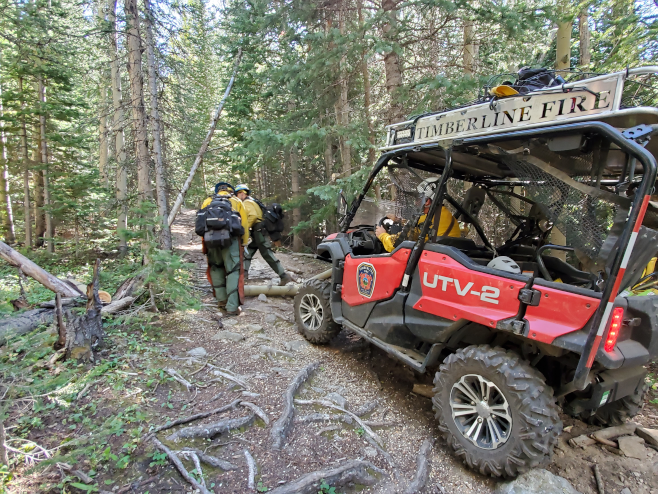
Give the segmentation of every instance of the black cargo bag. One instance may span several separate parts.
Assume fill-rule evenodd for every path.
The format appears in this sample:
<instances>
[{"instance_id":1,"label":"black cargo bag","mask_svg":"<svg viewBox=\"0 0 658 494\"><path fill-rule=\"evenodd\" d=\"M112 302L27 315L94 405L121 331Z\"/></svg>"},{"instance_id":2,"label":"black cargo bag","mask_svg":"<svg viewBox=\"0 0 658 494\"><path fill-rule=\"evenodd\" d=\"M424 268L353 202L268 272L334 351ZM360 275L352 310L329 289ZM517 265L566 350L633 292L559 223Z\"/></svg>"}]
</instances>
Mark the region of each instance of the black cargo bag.
<instances>
[{"instance_id":1,"label":"black cargo bag","mask_svg":"<svg viewBox=\"0 0 658 494\"><path fill-rule=\"evenodd\" d=\"M285 214L280 204L274 203L272 205L266 208L263 212L263 221L266 229L272 241L279 241L281 238L281 234L284 229L284 225L283 221Z\"/></svg>"},{"instance_id":2,"label":"black cargo bag","mask_svg":"<svg viewBox=\"0 0 658 494\"><path fill-rule=\"evenodd\" d=\"M230 200L227 196L215 195L208 206L199 210L196 218L195 231L199 236L203 236L205 244L209 248L219 247L223 248L229 246L231 237L238 237L244 235L244 230L239 213L233 210Z\"/></svg>"},{"instance_id":3,"label":"black cargo bag","mask_svg":"<svg viewBox=\"0 0 658 494\"><path fill-rule=\"evenodd\" d=\"M530 69L532 68L523 68L518 73L518 77L513 86L519 93L524 94L546 87L551 87L558 86L566 82L561 76L556 74L555 71L544 68Z\"/></svg>"}]
</instances>

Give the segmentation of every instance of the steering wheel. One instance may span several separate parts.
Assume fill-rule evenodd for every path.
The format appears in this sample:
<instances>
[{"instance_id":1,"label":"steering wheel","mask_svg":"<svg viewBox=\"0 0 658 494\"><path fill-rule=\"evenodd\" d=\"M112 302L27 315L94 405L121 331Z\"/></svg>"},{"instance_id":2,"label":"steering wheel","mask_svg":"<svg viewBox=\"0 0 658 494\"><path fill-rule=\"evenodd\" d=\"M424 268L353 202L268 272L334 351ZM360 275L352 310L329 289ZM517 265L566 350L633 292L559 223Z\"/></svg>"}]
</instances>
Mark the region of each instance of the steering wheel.
<instances>
[{"instance_id":1,"label":"steering wheel","mask_svg":"<svg viewBox=\"0 0 658 494\"><path fill-rule=\"evenodd\" d=\"M402 229L402 224L398 221L392 219L387 216L381 218L378 225L384 228L388 234L395 234L399 233Z\"/></svg>"}]
</instances>

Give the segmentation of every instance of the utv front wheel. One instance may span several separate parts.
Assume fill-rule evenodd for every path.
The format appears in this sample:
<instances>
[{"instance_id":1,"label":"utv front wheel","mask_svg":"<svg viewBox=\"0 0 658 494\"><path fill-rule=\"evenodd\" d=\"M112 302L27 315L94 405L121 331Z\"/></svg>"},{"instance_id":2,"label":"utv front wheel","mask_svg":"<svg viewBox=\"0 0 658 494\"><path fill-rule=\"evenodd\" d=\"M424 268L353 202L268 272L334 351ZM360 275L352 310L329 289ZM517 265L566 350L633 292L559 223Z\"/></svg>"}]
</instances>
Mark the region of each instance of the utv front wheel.
<instances>
[{"instance_id":1,"label":"utv front wheel","mask_svg":"<svg viewBox=\"0 0 658 494\"><path fill-rule=\"evenodd\" d=\"M332 318L330 304L330 296L331 282L322 280L309 280L303 284L294 300L294 313L299 332L310 342L316 344L326 344L341 331L341 327L334 322Z\"/></svg>"},{"instance_id":2,"label":"utv front wheel","mask_svg":"<svg viewBox=\"0 0 658 494\"><path fill-rule=\"evenodd\" d=\"M552 389L546 385L541 374L513 352L484 345L462 348L447 358L436 375L433 402L440 428L448 443L469 467L485 475L513 477L526 470L548 463L562 427Z\"/></svg>"}]
</instances>

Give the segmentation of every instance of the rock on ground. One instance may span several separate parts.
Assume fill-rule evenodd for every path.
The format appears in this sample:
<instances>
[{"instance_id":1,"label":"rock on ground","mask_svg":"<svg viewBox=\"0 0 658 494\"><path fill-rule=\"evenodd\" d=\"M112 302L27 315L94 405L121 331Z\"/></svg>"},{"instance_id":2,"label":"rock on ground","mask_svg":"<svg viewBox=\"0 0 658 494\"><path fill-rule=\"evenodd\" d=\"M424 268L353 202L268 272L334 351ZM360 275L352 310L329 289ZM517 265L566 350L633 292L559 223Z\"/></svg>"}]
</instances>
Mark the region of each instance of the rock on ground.
<instances>
[{"instance_id":1,"label":"rock on ground","mask_svg":"<svg viewBox=\"0 0 658 494\"><path fill-rule=\"evenodd\" d=\"M557 476L546 470L542 469L536 469L525 473L513 481L502 483L495 489L494 494L579 494L567 480L561 477Z\"/></svg>"}]
</instances>

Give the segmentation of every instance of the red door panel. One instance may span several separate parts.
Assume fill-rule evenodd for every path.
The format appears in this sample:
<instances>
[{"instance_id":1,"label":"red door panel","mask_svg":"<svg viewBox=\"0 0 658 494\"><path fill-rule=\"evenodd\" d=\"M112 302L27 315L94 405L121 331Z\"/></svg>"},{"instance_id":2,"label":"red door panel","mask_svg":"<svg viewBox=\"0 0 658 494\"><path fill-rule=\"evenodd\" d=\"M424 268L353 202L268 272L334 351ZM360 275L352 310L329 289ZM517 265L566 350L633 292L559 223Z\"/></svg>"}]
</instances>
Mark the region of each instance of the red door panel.
<instances>
[{"instance_id":1,"label":"red door panel","mask_svg":"<svg viewBox=\"0 0 658 494\"><path fill-rule=\"evenodd\" d=\"M374 257L363 257L353 258L349 254L345 260L342 289L342 300L351 306L359 305L371 302L390 298L400 285L411 250L407 249L399 249L392 256Z\"/></svg>"},{"instance_id":2,"label":"red door panel","mask_svg":"<svg viewBox=\"0 0 658 494\"><path fill-rule=\"evenodd\" d=\"M552 288L535 285L533 288L541 292L540 302L538 306L530 306L526 308L525 318L529 323L530 329L528 337L544 343L552 343L555 338L580 329L585 325L599 305L600 300L594 298L567 292Z\"/></svg>"},{"instance_id":3,"label":"red door panel","mask_svg":"<svg viewBox=\"0 0 658 494\"><path fill-rule=\"evenodd\" d=\"M447 255L434 252L425 251L421 257L418 270L422 292L422 296L414 306L415 309L453 320L464 319L492 327L496 326L497 321L515 316L518 311L520 303L518 299L519 290L525 286L524 282L509 279L472 270Z\"/></svg>"}]
</instances>

